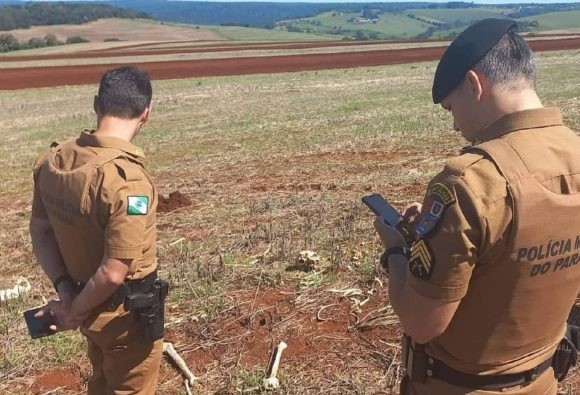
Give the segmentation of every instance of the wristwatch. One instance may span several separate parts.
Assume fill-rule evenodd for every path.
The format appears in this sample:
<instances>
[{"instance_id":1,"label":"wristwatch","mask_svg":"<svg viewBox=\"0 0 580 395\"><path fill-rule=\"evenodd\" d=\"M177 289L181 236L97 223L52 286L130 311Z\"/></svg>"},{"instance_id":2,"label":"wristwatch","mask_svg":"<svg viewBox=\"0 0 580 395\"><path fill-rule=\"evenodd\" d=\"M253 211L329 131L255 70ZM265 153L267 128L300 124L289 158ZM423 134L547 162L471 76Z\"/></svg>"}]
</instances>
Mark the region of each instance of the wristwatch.
<instances>
[{"instance_id":1,"label":"wristwatch","mask_svg":"<svg viewBox=\"0 0 580 395\"><path fill-rule=\"evenodd\" d=\"M69 282L74 283L73 279L72 278L69 274L65 274L60 276L53 282L53 285L57 293L58 293L58 286L63 282Z\"/></svg>"},{"instance_id":2,"label":"wristwatch","mask_svg":"<svg viewBox=\"0 0 580 395\"><path fill-rule=\"evenodd\" d=\"M379 261L384 270L388 273L389 273L388 262L389 257L393 255L402 255L407 258L411 257L410 256L410 250L405 246L396 246L388 249L380 256L380 260Z\"/></svg>"}]
</instances>

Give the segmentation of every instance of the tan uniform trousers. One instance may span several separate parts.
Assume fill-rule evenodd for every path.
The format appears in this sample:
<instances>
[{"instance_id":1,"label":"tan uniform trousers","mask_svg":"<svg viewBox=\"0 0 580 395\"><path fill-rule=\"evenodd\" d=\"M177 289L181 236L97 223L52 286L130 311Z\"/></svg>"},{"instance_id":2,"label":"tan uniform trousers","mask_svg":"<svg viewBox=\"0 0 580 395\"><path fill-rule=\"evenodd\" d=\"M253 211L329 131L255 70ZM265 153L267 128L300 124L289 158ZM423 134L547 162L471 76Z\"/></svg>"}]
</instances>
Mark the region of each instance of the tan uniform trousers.
<instances>
[{"instance_id":1,"label":"tan uniform trousers","mask_svg":"<svg viewBox=\"0 0 580 395\"><path fill-rule=\"evenodd\" d=\"M557 382L555 378L553 369L549 368L543 374L538 377L531 383L525 386L518 386L500 391L490 391L476 390L455 386L436 379L429 379L424 383L420 383L404 382L401 387L401 395L499 395L503 394L516 395L556 395L557 391Z\"/></svg>"},{"instance_id":2,"label":"tan uniform trousers","mask_svg":"<svg viewBox=\"0 0 580 395\"><path fill-rule=\"evenodd\" d=\"M132 394L145 395L155 394L159 375L159 368L162 355L163 339L158 340L154 343L144 345L140 342L137 325L137 321L133 313L126 312L122 305L114 312L103 312L89 319L89 325L81 327L81 332L86 336L88 344L88 355L92 363L93 373L88 383L88 395L128 395Z\"/></svg>"}]
</instances>

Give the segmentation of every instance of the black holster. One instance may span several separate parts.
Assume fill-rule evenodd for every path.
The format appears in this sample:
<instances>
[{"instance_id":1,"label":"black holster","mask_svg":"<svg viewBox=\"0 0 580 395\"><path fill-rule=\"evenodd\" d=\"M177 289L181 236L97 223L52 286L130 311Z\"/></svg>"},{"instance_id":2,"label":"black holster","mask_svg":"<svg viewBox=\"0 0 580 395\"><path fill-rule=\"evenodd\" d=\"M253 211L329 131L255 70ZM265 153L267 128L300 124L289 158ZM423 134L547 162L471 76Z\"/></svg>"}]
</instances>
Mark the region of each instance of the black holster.
<instances>
[{"instance_id":1,"label":"black holster","mask_svg":"<svg viewBox=\"0 0 580 395\"><path fill-rule=\"evenodd\" d=\"M561 341L557 348L552 361L552 366L554 370L555 376L558 381L562 381L568 373L571 367L575 365L577 361L577 351L580 346L580 327L568 324L565 337Z\"/></svg>"},{"instance_id":2,"label":"black holster","mask_svg":"<svg viewBox=\"0 0 580 395\"><path fill-rule=\"evenodd\" d=\"M402 354L402 363L405 368L408 379L413 382L425 382L427 377L426 373L428 357L425 351L425 345L414 341L407 335L403 333Z\"/></svg>"},{"instance_id":3,"label":"black holster","mask_svg":"<svg viewBox=\"0 0 580 395\"><path fill-rule=\"evenodd\" d=\"M126 296L124 303L125 310L135 313L138 321L139 333L143 342L150 343L162 338L164 334L164 306L169 287L167 282L157 278L153 283L150 292L138 293L131 293Z\"/></svg>"}]
</instances>

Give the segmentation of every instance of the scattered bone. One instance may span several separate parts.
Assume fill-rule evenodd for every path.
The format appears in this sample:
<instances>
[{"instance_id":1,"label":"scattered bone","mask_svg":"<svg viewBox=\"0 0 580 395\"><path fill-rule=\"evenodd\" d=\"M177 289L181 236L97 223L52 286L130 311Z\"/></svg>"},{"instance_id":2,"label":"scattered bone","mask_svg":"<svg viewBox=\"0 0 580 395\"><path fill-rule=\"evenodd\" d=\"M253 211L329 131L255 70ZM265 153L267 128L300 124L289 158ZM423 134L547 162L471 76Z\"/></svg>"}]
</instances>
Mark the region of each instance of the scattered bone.
<instances>
[{"instance_id":1,"label":"scattered bone","mask_svg":"<svg viewBox=\"0 0 580 395\"><path fill-rule=\"evenodd\" d=\"M269 377L264 380L264 385L265 389L270 390L278 389L280 386L279 379L277 378L277 374L282 354L283 350L287 348L287 344L282 340L277 347L275 356L270 370Z\"/></svg>"},{"instance_id":2,"label":"scattered bone","mask_svg":"<svg viewBox=\"0 0 580 395\"><path fill-rule=\"evenodd\" d=\"M2 290L0 290L0 301L4 302L12 299L16 299L27 293L31 290L31 285L27 278L19 277L14 287Z\"/></svg>"},{"instance_id":3,"label":"scattered bone","mask_svg":"<svg viewBox=\"0 0 580 395\"><path fill-rule=\"evenodd\" d=\"M360 296L364 295L363 291L357 288L351 288L349 289L342 289L344 290L336 289L329 289L328 292L342 294L341 297L348 297L356 295L356 296Z\"/></svg>"},{"instance_id":4,"label":"scattered bone","mask_svg":"<svg viewBox=\"0 0 580 395\"><path fill-rule=\"evenodd\" d=\"M373 295L379 290L377 289L383 287L383 283L376 276L374 279L372 288L365 292L360 289L356 288L338 289L333 288L328 290L328 292L340 294L340 297L347 298L352 302L354 312L360 313L363 306L370 301L372 295ZM378 288L374 287L378 284Z\"/></svg>"},{"instance_id":5,"label":"scattered bone","mask_svg":"<svg viewBox=\"0 0 580 395\"><path fill-rule=\"evenodd\" d=\"M254 392L258 392L262 389L261 388L260 386L254 386L256 387L246 388L236 388L236 390L242 394L249 394Z\"/></svg>"},{"instance_id":6,"label":"scattered bone","mask_svg":"<svg viewBox=\"0 0 580 395\"><path fill-rule=\"evenodd\" d=\"M191 386L188 379L184 379L184 384L186 392L187 395L193 395L191 390Z\"/></svg>"},{"instance_id":7,"label":"scattered bone","mask_svg":"<svg viewBox=\"0 0 580 395\"><path fill-rule=\"evenodd\" d=\"M320 262L320 257L315 251L305 250L300 252L297 263L295 266L298 269L304 271L311 271L316 269Z\"/></svg>"},{"instance_id":8,"label":"scattered bone","mask_svg":"<svg viewBox=\"0 0 580 395\"><path fill-rule=\"evenodd\" d=\"M185 241L185 237L184 239L183 237L178 239L177 240L170 243L169 246L173 246L182 242Z\"/></svg>"},{"instance_id":9,"label":"scattered bone","mask_svg":"<svg viewBox=\"0 0 580 395\"><path fill-rule=\"evenodd\" d=\"M173 346L173 344L169 342L163 342L163 351L175 364L184 376L185 380L186 392L187 390L189 395L191 393L190 386L194 384L195 380L197 379L187 366L185 362L177 352Z\"/></svg>"}]
</instances>

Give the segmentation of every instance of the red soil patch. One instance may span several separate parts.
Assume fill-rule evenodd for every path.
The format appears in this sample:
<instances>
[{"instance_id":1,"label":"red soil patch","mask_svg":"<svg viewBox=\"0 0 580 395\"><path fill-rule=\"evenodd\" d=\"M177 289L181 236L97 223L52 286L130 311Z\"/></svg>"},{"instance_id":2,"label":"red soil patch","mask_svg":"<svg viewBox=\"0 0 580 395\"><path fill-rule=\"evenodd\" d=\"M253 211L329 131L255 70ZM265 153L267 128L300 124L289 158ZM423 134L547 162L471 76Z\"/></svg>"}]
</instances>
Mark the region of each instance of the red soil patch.
<instances>
[{"instance_id":1,"label":"red soil patch","mask_svg":"<svg viewBox=\"0 0 580 395\"><path fill-rule=\"evenodd\" d=\"M186 195L178 191L170 193L167 198L160 194L158 196L158 200L157 213L167 213L183 207L191 206L192 202L190 198Z\"/></svg>"},{"instance_id":2,"label":"red soil patch","mask_svg":"<svg viewBox=\"0 0 580 395\"><path fill-rule=\"evenodd\" d=\"M71 370L60 369L51 371L36 378L36 380L31 390L31 393L42 393L50 390L61 389L66 389L71 390L78 389L81 381L79 372Z\"/></svg>"},{"instance_id":3,"label":"red soil patch","mask_svg":"<svg viewBox=\"0 0 580 395\"><path fill-rule=\"evenodd\" d=\"M258 57L158 62L136 63L151 73L152 79L174 79L198 77L287 72L343 68L365 67L436 60L440 58L445 48L441 47L420 48L340 53ZM28 88L97 83L105 71L122 64L107 64L103 65L40 67L5 69L0 73L0 90L10 90ZM556 40L538 40L529 42L532 49L538 51L562 50L580 48L580 37Z\"/></svg>"},{"instance_id":4,"label":"red soil patch","mask_svg":"<svg viewBox=\"0 0 580 395\"><path fill-rule=\"evenodd\" d=\"M307 295L284 289L273 289L266 291L240 291L240 295L235 295L236 304L217 320L207 322L191 323L169 331L167 339L176 342L176 346L193 371L200 374L207 374L214 369L225 371L233 364L254 368L266 368L273 349L282 339L289 345L283 355L282 369L289 371L308 365L317 366L321 358L338 353L339 357L351 354L362 358L376 348L380 348L381 341L398 343L398 325L385 326L370 320L379 309L386 306L386 290L381 289L369 296L370 300L358 311L350 299L339 294L318 290ZM332 373L316 371L322 374Z\"/></svg>"}]
</instances>

